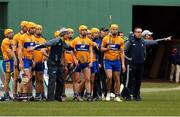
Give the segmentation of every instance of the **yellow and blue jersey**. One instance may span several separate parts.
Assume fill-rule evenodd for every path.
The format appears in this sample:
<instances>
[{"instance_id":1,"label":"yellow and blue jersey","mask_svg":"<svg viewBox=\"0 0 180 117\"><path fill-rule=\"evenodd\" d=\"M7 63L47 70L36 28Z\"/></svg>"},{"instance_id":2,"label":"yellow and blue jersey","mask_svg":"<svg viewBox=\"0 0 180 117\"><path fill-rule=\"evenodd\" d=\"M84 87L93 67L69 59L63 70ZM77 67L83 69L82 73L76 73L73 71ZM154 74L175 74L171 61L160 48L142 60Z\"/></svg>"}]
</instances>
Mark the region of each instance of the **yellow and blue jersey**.
<instances>
[{"instance_id":1,"label":"yellow and blue jersey","mask_svg":"<svg viewBox=\"0 0 180 117\"><path fill-rule=\"evenodd\" d=\"M70 45L71 45L71 47L75 49L75 55L77 59L80 63L89 63L90 61L90 49L92 49L92 45L93 45L91 40L90 39L86 37L87 38L76 37L78 38L76 38L72 41Z\"/></svg>"},{"instance_id":2,"label":"yellow and blue jersey","mask_svg":"<svg viewBox=\"0 0 180 117\"><path fill-rule=\"evenodd\" d=\"M3 55L3 63L2 64L4 72L13 72L13 55L12 44L12 40L11 40L7 38L5 38L2 42L1 46L1 50Z\"/></svg>"},{"instance_id":3,"label":"yellow and blue jersey","mask_svg":"<svg viewBox=\"0 0 180 117\"><path fill-rule=\"evenodd\" d=\"M114 37L113 37L109 35L105 36L107 37L104 37L102 41L102 45L100 46L105 47L109 46L109 50L105 51L104 54L104 59L111 60L111 61L115 60L119 60L121 55L121 54L120 50L124 49L124 42L122 38L118 36Z\"/></svg>"}]
</instances>

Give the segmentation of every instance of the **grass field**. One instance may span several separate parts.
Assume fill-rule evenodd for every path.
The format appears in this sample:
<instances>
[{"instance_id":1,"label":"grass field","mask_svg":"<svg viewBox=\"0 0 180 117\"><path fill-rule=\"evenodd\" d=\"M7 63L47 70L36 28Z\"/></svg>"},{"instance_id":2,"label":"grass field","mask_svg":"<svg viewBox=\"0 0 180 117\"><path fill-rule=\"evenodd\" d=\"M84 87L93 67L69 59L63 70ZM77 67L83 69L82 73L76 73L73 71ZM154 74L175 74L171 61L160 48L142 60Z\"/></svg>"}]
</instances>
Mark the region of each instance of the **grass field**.
<instances>
[{"instance_id":1,"label":"grass field","mask_svg":"<svg viewBox=\"0 0 180 117\"><path fill-rule=\"evenodd\" d=\"M180 115L180 90L173 90L169 91L143 92L142 93L143 100L140 102L133 101L127 102L125 101L120 103L111 101L112 102L103 102L105 101L99 102L72 102L70 98L67 102L13 102L0 102L0 115L19 115L23 116L28 115L30 116L35 115L42 115L46 116L57 115L67 115L71 116L75 115L79 116L82 115L86 116L97 115L103 115L101 116L110 115L137 115L135 116L142 115L153 115L151 116L157 115L161 115L165 116L170 115ZM179 84L159 83L143 83L142 87L145 89L146 88L172 88L172 89L178 86L179 86Z\"/></svg>"}]
</instances>

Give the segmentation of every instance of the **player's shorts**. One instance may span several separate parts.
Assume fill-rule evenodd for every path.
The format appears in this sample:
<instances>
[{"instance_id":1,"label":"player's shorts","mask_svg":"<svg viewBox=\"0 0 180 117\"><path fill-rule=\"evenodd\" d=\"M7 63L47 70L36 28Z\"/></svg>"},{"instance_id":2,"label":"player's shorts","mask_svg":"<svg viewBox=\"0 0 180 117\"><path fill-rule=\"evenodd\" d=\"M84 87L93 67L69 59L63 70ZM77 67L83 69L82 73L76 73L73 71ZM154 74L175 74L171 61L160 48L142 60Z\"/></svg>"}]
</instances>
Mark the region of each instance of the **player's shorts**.
<instances>
[{"instance_id":1,"label":"player's shorts","mask_svg":"<svg viewBox=\"0 0 180 117\"><path fill-rule=\"evenodd\" d=\"M25 58L23 60L24 65L24 69L30 69L28 68L32 67L33 63L32 60Z\"/></svg>"},{"instance_id":2,"label":"player's shorts","mask_svg":"<svg viewBox=\"0 0 180 117\"><path fill-rule=\"evenodd\" d=\"M105 59L104 62L104 66L105 70L108 70L109 69L113 71L117 71L120 72L121 70L121 64L120 60L113 60L113 61Z\"/></svg>"},{"instance_id":3,"label":"player's shorts","mask_svg":"<svg viewBox=\"0 0 180 117\"><path fill-rule=\"evenodd\" d=\"M13 65L14 66L13 60L3 60L3 63L2 64L4 72L8 73L13 72L13 67L14 69Z\"/></svg>"},{"instance_id":4,"label":"player's shorts","mask_svg":"<svg viewBox=\"0 0 180 117\"><path fill-rule=\"evenodd\" d=\"M99 64L96 60L95 62L93 62L91 69L91 73L97 73L98 71Z\"/></svg>"},{"instance_id":5,"label":"player's shorts","mask_svg":"<svg viewBox=\"0 0 180 117\"><path fill-rule=\"evenodd\" d=\"M36 62L34 69L34 71L41 72L43 72L45 68L44 62Z\"/></svg>"},{"instance_id":6,"label":"player's shorts","mask_svg":"<svg viewBox=\"0 0 180 117\"><path fill-rule=\"evenodd\" d=\"M72 67L71 68L71 63L67 63L67 66L68 72L73 70L75 66L74 63Z\"/></svg>"},{"instance_id":7,"label":"player's shorts","mask_svg":"<svg viewBox=\"0 0 180 117\"><path fill-rule=\"evenodd\" d=\"M80 63L78 67L76 68L75 72L80 72L87 67L88 67L89 63L82 63L84 64Z\"/></svg>"}]
</instances>

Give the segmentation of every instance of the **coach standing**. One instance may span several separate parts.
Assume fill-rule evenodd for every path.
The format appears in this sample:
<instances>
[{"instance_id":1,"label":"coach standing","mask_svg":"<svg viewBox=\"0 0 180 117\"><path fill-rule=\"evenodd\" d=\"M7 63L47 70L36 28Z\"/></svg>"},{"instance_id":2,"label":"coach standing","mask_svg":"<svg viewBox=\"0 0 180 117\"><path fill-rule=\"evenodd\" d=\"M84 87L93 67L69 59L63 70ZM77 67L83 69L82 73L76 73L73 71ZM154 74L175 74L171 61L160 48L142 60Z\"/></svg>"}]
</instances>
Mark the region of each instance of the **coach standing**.
<instances>
[{"instance_id":1,"label":"coach standing","mask_svg":"<svg viewBox=\"0 0 180 117\"><path fill-rule=\"evenodd\" d=\"M164 39L150 40L145 40L142 36L142 28L140 27L136 27L134 30L134 34L131 35L125 45L125 53L127 57L131 59L129 62L130 67L130 71L129 75L130 79L129 79L131 83L128 84L130 84L129 86L130 88L128 89L134 89L129 92L130 93L132 93L135 100L137 101L141 101L140 90L141 84L141 80L143 76L144 68L144 63L146 52L146 46L149 45L153 45L158 43L158 41L169 40L171 39L171 37L163 38ZM126 100L131 100L131 98L130 94L127 94L126 96ZM133 88L130 87L134 86L133 87Z\"/></svg>"},{"instance_id":2,"label":"coach standing","mask_svg":"<svg viewBox=\"0 0 180 117\"><path fill-rule=\"evenodd\" d=\"M47 63L48 69L48 73L49 77L48 86L47 97L47 101L51 101L55 100L62 101L62 97L64 85L64 76L63 78L64 73L63 72L65 67L66 70L66 63L64 57L64 51L67 46L64 41L60 38L56 38L49 41L44 44L35 46L30 50L38 49L40 48L51 47L51 48ZM60 37L65 36L63 35L68 35L68 30L66 28L62 28L61 30L60 28Z\"/></svg>"}]
</instances>

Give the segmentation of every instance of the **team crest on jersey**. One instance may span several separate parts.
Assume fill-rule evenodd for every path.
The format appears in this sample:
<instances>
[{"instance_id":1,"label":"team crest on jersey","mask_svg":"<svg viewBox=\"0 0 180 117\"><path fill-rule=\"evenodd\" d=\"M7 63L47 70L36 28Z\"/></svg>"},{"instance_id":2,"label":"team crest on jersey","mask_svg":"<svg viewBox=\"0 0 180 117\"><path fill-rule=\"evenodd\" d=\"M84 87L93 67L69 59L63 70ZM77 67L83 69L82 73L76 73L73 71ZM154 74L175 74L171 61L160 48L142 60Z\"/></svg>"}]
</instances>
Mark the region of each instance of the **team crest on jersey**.
<instances>
[{"instance_id":1,"label":"team crest on jersey","mask_svg":"<svg viewBox=\"0 0 180 117\"><path fill-rule=\"evenodd\" d=\"M110 44L109 47L110 45L110 50L119 50L120 46L119 44Z\"/></svg>"},{"instance_id":2,"label":"team crest on jersey","mask_svg":"<svg viewBox=\"0 0 180 117\"><path fill-rule=\"evenodd\" d=\"M85 48L87 46L85 45L81 45L80 49L81 48Z\"/></svg>"},{"instance_id":3,"label":"team crest on jersey","mask_svg":"<svg viewBox=\"0 0 180 117\"><path fill-rule=\"evenodd\" d=\"M30 46L34 46L34 43L32 42L31 41Z\"/></svg>"}]
</instances>

